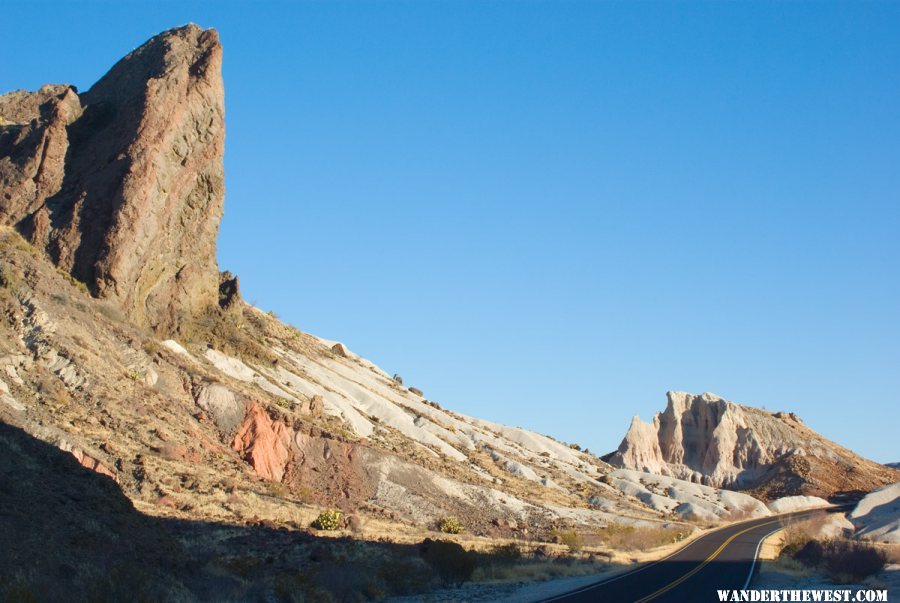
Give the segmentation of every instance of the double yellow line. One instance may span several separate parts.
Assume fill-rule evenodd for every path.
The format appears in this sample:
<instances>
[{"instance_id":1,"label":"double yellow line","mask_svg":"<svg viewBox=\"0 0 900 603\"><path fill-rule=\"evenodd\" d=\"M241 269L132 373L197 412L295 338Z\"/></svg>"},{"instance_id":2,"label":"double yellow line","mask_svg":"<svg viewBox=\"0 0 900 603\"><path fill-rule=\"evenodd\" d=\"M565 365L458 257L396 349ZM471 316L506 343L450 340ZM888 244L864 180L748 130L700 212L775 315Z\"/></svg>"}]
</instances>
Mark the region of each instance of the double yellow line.
<instances>
[{"instance_id":1,"label":"double yellow line","mask_svg":"<svg viewBox=\"0 0 900 603\"><path fill-rule=\"evenodd\" d=\"M712 561L732 542L738 537L748 532L763 526L779 523L779 519L765 523L757 524L734 534L726 540L711 554L701 563L693 569L679 578L649 595L637 601L636 603L645 603L667 592L687 580L700 571L708 564Z\"/></svg>"}]
</instances>

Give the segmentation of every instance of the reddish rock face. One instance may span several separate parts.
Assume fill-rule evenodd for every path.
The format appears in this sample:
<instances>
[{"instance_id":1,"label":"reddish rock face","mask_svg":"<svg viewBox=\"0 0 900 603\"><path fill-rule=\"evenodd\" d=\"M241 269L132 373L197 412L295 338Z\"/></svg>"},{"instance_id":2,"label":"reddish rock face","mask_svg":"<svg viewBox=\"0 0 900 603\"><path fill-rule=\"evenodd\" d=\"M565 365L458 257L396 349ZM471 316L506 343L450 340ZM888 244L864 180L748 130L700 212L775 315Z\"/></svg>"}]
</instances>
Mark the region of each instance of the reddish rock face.
<instances>
[{"instance_id":1,"label":"reddish rock face","mask_svg":"<svg viewBox=\"0 0 900 603\"><path fill-rule=\"evenodd\" d=\"M70 452L81 465L100 474L105 475L117 481L116 475L102 464L101 462L81 450L77 448L73 448Z\"/></svg>"},{"instance_id":2,"label":"reddish rock face","mask_svg":"<svg viewBox=\"0 0 900 603\"><path fill-rule=\"evenodd\" d=\"M222 52L217 33L191 24L156 36L124 58L87 92L80 95L70 86L45 86L35 93L16 91L0 97L0 223L16 227L56 263L88 286L95 295L116 300L136 323L163 332L173 332L182 316L198 313L219 302L219 273L215 256L215 242L223 208L224 93L221 75Z\"/></svg>"},{"instance_id":3,"label":"reddish rock face","mask_svg":"<svg viewBox=\"0 0 900 603\"><path fill-rule=\"evenodd\" d=\"M233 440L232 446L253 468L259 476L272 481L282 481L289 458L293 431L284 423L272 420L263 407L254 401L249 407L245 418Z\"/></svg>"}]
</instances>

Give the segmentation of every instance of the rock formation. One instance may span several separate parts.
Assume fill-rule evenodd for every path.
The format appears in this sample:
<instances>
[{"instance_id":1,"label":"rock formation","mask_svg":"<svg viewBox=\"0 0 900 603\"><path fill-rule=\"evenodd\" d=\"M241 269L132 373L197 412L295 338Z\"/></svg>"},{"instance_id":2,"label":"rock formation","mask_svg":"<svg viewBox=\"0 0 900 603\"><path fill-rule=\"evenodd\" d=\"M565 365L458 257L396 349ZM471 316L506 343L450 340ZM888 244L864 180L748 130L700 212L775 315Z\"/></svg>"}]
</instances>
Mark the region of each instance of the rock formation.
<instances>
[{"instance_id":1,"label":"rock formation","mask_svg":"<svg viewBox=\"0 0 900 603\"><path fill-rule=\"evenodd\" d=\"M604 458L611 464L618 467L674 477L716 487L752 490L767 499L788 495L811 495L829 497L842 492L867 491L898 479L897 472L861 457L823 438L808 428L792 413L772 413L736 404L710 393L696 395L680 392L668 392L668 405L664 412L658 413L650 424L635 417L618 450Z\"/></svg>"},{"instance_id":2,"label":"rock formation","mask_svg":"<svg viewBox=\"0 0 900 603\"><path fill-rule=\"evenodd\" d=\"M291 441L294 435L290 428L283 423L270 418L263 407L254 402L248 409L246 417L232 443L232 448L248 461L258 475L265 479L277 482L282 480L288 460Z\"/></svg>"},{"instance_id":3,"label":"rock formation","mask_svg":"<svg viewBox=\"0 0 900 603\"><path fill-rule=\"evenodd\" d=\"M199 313L219 302L220 279L215 256L215 242L223 208L224 95L221 74L222 51L216 31L189 25L156 36L120 61L88 91L80 95L73 86L48 85L33 93L18 90L0 97L0 224L14 226L64 270L88 286L94 295L115 300L137 324L164 332L173 331L181 316ZM230 279L222 284L229 290L237 286Z\"/></svg>"}]
</instances>

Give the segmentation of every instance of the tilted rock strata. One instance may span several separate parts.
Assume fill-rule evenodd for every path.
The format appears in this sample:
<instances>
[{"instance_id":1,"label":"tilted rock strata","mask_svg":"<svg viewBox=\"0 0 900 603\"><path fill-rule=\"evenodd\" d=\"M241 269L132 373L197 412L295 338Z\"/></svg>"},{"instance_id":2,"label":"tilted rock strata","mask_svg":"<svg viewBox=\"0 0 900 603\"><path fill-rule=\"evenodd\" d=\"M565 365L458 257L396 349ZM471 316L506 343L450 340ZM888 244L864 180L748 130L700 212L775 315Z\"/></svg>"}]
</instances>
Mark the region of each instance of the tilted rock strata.
<instances>
[{"instance_id":1,"label":"tilted rock strata","mask_svg":"<svg viewBox=\"0 0 900 603\"><path fill-rule=\"evenodd\" d=\"M46 251L56 264L87 285L95 295L115 300L137 324L164 332L174 330L180 316L195 314L219 302L220 279L215 256L215 242L223 208L224 95L221 74L222 51L216 31L189 25L159 34L120 61L86 93L79 95L72 86L45 86L33 93L18 91L0 96L0 212L0 223L16 227L36 246Z\"/></svg>"}]
</instances>

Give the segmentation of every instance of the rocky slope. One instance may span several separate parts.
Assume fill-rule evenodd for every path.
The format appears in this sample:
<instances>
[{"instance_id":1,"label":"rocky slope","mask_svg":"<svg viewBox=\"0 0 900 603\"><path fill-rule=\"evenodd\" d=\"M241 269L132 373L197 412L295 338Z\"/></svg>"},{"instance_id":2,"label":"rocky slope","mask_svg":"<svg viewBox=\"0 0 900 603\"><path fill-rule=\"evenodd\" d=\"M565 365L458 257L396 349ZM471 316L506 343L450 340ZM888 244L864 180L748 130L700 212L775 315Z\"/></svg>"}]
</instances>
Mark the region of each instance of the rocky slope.
<instances>
[{"instance_id":1,"label":"rocky slope","mask_svg":"<svg viewBox=\"0 0 900 603\"><path fill-rule=\"evenodd\" d=\"M158 35L120 61L88 91L80 95L72 86L48 85L33 93L18 91L0 96L0 224L13 226L61 268L86 285L95 295L114 300L137 325L171 333L184 316L203 313L218 303L219 274L215 257L215 242L223 208L224 95L221 74L222 51L216 32L191 25Z\"/></svg>"},{"instance_id":2,"label":"rocky slope","mask_svg":"<svg viewBox=\"0 0 900 603\"><path fill-rule=\"evenodd\" d=\"M112 478L141 511L228 521L256 518L293 523L325 506L390 524L407 526L417 536L444 515L459 516L470 533L548 538L565 525L602 527L611 522L656 522L671 517L599 479L612 469L597 458L543 435L450 412L339 344L307 335L240 301L235 277L219 274L215 259L215 239L223 204L222 153L224 130L221 48L216 32L189 25L156 36L125 57L85 94L62 84L0 96L0 295L0 419L74 456L81 465Z\"/></svg>"},{"instance_id":3,"label":"rocky slope","mask_svg":"<svg viewBox=\"0 0 900 603\"><path fill-rule=\"evenodd\" d=\"M614 466L679 478L716 487L750 491L765 499L796 495L831 497L866 492L900 479L900 472L865 459L819 435L805 426L794 413L774 413L733 403L710 393L696 395L680 392L669 392L667 409L655 416L651 425L635 417L618 450L603 458Z\"/></svg>"}]
</instances>

